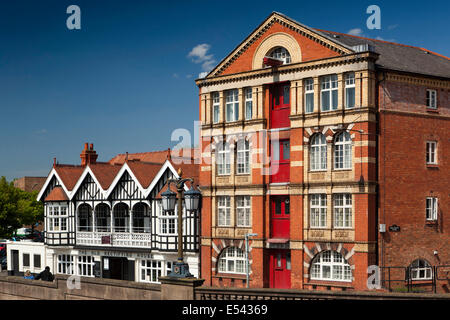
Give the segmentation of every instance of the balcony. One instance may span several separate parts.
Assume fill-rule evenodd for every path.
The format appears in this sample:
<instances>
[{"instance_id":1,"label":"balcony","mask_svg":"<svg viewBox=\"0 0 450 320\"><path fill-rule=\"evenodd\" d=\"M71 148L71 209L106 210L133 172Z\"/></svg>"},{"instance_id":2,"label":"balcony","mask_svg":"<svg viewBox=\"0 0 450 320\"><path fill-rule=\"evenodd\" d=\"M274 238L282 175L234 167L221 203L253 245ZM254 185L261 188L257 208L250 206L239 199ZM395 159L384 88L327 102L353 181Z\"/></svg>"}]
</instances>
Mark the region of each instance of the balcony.
<instances>
[{"instance_id":1,"label":"balcony","mask_svg":"<svg viewBox=\"0 0 450 320\"><path fill-rule=\"evenodd\" d=\"M90 246L113 247L133 247L152 248L152 240L151 233L117 232L117 228L115 228L115 232L101 231L81 231L77 232L76 237L76 245Z\"/></svg>"}]
</instances>

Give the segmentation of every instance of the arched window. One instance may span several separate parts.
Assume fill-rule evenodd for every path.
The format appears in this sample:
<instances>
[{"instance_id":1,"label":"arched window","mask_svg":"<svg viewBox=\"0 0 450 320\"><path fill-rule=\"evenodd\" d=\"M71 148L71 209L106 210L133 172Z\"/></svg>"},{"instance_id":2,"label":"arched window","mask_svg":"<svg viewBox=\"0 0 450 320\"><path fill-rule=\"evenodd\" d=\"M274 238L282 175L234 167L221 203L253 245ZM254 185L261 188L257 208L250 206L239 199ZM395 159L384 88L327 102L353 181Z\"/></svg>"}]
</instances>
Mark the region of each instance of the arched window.
<instances>
[{"instance_id":1,"label":"arched window","mask_svg":"<svg viewBox=\"0 0 450 320\"><path fill-rule=\"evenodd\" d=\"M97 205L95 209L96 231L103 232L110 232L110 226L111 222L110 217L110 210L109 206L103 203Z\"/></svg>"},{"instance_id":2,"label":"arched window","mask_svg":"<svg viewBox=\"0 0 450 320\"><path fill-rule=\"evenodd\" d=\"M410 267L410 276L412 280L428 280L432 278L432 269L430 264L425 260L421 259L416 259L418 260L413 261L409 267Z\"/></svg>"},{"instance_id":3,"label":"arched window","mask_svg":"<svg viewBox=\"0 0 450 320\"><path fill-rule=\"evenodd\" d=\"M240 174L246 174L250 173L250 150L249 141L245 140L246 139L242 139L238 141L237 146L237 173Z\"/></svg>"},{"instance_id":4,"label":"arched window","mask_svg":"<svg viewBox=\"0 0 450 320\"><path fill-rule=\"evenodd\" d=\"M148 207L146 204L142 203L137 203L133 208L133 225L132 223L134 233L139 233L150 232L150 219Z\"/></svg>"},{"instance_id":5,"label":"arched window","mask_svg":"<svg viewBox=\"0 0 450 320\"><path fill-rule=\"evenodd\" d=\"M245 266L245 256L244 251L239 248L235 247L228 247L223 250L219 258L218 264L218 268L219 272L224 273L235 273L244 274L246 273Z\"/></svg>"},{"instance_id":6,"label":"arched window","mask_svg":"<svg viewBox=\"0 0 450 320\"><path fill-rule=\"evenodd\" d=\"M310 152L310 156L311 170L327 170L327 146L325 136L322 134L317 134L312 137Z\"/></svg>"},{"instance_id":7,"label":"arched window","mask_svg":"<svg viewBox=\"0 0 450 320\"><path fill-rule=\"evenodd\" d=\"M217 174L220 175L229 175L230 173L230 148L228 143L226 142L221 142L218 144L217 151Z\"/></svg>"},{"instance_id":8,"label":"arched window","mask_svg":"<svg viewBox=\"0 0 450 320\"><path fill-rule=\"evenodd\" d=\"M315 257L311 265L310 277L314 280L348 281L352 281L352 275L350 266L340 253L336 251L323 251Z\"/></svg>"},{"instance_id":9,"label":"arched window","mask_svg":"<svg viewBox=\"0 0 450 320\"><path fill-rule=\"evenodd\" d=\"M342 132L336 136L334 147L334 165L335 169L351 169L352 165L352 147L350 134L347 132Z\"/></svg>"},{"instance_id":10,"label":"arched window","mask_svg":"<svg viewBox=\"0 0 450 320\"><path fill-rule=\"evenodd\" d=\"M278 59L283 60L284 63L282 64L287 64L291 63L291 57L289 52L283 47L275 47L275 48L271 50L269 54L267 56Z\"/></svg>"},{"instance_id":11,"label":"arched window","mask_svg":"<svg viewBox=\"0 0 450 320\"><path fill-rule=\"evenodd\" d=\"M116 205L115 206L113 210L114 226L114 232L128 232L128 220L129 218L128 207L125 203L120 203Z\"/></svg>"},{"instance_id":12,"label":"arched window","mask_svg":"<svg viewBox=\"0 0 450 320\"><path fill-rule=\"evenodd\" d=\"M81 204L78 208L78 231L92 231L92 211L90 206L86 204Z\"/></svg>"}]
</instances>

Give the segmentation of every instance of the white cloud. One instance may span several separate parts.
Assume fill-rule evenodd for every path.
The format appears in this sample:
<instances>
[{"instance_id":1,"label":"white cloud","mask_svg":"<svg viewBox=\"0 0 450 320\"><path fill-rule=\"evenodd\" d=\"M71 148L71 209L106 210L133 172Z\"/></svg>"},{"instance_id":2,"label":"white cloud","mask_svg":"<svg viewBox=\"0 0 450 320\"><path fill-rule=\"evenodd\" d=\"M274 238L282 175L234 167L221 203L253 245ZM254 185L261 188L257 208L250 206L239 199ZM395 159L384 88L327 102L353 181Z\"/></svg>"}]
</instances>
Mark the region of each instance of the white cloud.
<instances>
[{"instance_id":1,"label":"white cloud","mask_svg":"<svg viewBox=\"0 0 450 320\"><path fill-rule=\"evenodd\" d=\"M390 42L395 42L395 39L385 39L379 36L378 36L374 39L378 40Z\"/></svg>"},{"instance_id":2,"label":"white cloud","mask_svg":"<svg viewBox=\"0 0 450 320\"><path fill-rule=\"evenodd\" d=\"M207 76L208 72L201 72L198 77L199 78L203 78Z\"/></svg>"},{"instance_id":3,"label":"white cloud","mask_svg":"<svg viewBox=\"0 0 450 320\"><path fill-rule=\"evenodd\" d=\"M175 72L172 76L174 77L172 78L179 78L179 75L176 73Z\"/></svg>"},{"instance_id":4,"label":"white cloud","mask_svg":"<svg viewBox=\"0 0 450 320\"><path fill-rule=\"evenodd\" d=\"M198 76L201 77L203 76L199 76L206 72L207 73L212 70L216 63L216 61L213 54L208 54L211 47L209 44L203 43L205 44L200 44L196 46L189 52L188 57L191 58L192 62L196 63L197 64L201 64L202 70L203 72Z\"/></svg>"},{"instance_id":5,"label":"white cloud","mask_svg":"<svg viewBox=\"0 0 450 320\"><path fill-rule=\"evenodd\" d=\"M362 36L363 34L363 30L359 28L354 28L350 30L347 33L347 34L357 36Z\"/></svg>"}]
</instances>

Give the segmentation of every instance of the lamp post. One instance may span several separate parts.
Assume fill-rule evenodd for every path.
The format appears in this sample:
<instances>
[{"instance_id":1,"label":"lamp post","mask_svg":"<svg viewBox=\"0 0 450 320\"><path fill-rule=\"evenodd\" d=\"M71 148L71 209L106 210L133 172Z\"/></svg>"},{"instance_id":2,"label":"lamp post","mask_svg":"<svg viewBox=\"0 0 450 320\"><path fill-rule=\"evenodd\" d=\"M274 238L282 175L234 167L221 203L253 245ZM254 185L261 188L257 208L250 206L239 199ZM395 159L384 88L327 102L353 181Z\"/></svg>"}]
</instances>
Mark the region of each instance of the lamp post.
<instances>
[{"instance_id":1,"label":"lamp post","mask_svg":"<svg viewBox=\"0 0 450 320\"><path fill-rule=\"evenodd\" d=\"M249 260L248 256L249 250L249 237L255 237L259 234L253 233L246 233L245 236L245 248L246 266L246 287L249 288Z\"/></svg>"},{"instance_id":2,"label":"lamp post","mask_svg":"<svg viewBox=\"0 0 450 320\"><path fill-rule=\"evenodd\" d=\"M182 178L182 172L181 167L178 172L179 178L175 179L168 179L168 187L166 191L161 194L162 198L162 206L164 211L175 211L176 202L178 204L178 255L177 261L174 265L173 263L171 272L167 277L186 278L194 277L189 271L189 265L183 261L183 227L182 225L183 221L182 217L183 211L183 193L185 205L187 211L197 211L199 208L201 193L193 188L194 180L193 178ZM188 191L184 192L184 186L187 181L191 182L191 187ZM170 190L170 184L175 183L177 189L177 193Z\"/></svg>"}]
</instances>

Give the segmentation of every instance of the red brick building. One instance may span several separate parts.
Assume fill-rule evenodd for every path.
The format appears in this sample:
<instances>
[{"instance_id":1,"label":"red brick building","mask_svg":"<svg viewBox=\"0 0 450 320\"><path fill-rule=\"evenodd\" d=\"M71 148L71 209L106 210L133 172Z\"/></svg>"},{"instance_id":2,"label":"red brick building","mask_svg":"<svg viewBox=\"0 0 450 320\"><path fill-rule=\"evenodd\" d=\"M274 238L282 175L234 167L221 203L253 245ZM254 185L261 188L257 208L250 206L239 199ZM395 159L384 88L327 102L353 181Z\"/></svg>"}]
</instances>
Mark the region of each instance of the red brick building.
<instances>
[{"instance_id":1,"label":"red brick building","mask_svg":"<svg viewBox=\"0 0 450 320\"><path fill-rule=\"evenodd\" d=\"M367 290L368 266L416 266L414 279L427 278L428 266L450 264L449 249L448 214L449 167L448 160L450 65L449 59L424 49L310 28L279 13L273 13L204 78L198 80L200 109L202 162L200 172L200 182L203 198L201 237L201 274L207 285L246 286L246 260L245 235L252 232L248 256L251 287L266 287L346 290ZM398 232L389 231L394 224L401 228Z\"/></svg>"}]
</instances>

